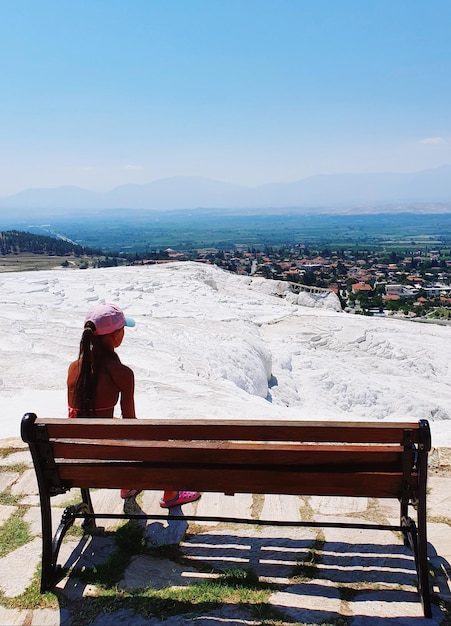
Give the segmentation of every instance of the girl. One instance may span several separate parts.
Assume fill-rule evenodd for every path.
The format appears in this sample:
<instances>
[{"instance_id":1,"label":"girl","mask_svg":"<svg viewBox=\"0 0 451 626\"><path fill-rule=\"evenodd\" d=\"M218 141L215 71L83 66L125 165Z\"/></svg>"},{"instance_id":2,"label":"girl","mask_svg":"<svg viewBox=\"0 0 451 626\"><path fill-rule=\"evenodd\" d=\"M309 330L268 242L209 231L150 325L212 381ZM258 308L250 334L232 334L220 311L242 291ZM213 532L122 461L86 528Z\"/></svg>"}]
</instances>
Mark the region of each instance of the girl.
<instances>
[{"instance_id":1,"label":"girl","mask_svg":"<svg viewBox=\"0 0 451 626\"><path fill-rule=\"evenodd\" d=\"M130 368L122 364L115 350L121 345L124 335L124 326L135 326L134 320L126 318L122 310L113 304L104 303L95 305L86 315L78 359L70 364L67 377L68 400L68 418L87 417L102 417L113 418L114 408L120 398L122 418L136 418L134 400L134 373ZM180 491L165 491L160 503L161 508L168 508L200 499L200 492ZM140 492L135 489L121 489L121 495L123 499L134 497Z\"/></svg>"},{"instance_id":2,"label":"girl","mask_svg":"<svg viewBox=\"0 0 451 626\"><path fill-rule=\"evenodd\" d=\"M125 326L134 326L134 321L126 318L121 310L113 304L98 304L87 313L80 345L79 358L69 366L67 386L68 392L69 417L113 417L114 408L120 398L122 418L135 418L134 393L134 374L130 368L122 364L114 349L122 344Z\"/></svg>"}]
</instances>

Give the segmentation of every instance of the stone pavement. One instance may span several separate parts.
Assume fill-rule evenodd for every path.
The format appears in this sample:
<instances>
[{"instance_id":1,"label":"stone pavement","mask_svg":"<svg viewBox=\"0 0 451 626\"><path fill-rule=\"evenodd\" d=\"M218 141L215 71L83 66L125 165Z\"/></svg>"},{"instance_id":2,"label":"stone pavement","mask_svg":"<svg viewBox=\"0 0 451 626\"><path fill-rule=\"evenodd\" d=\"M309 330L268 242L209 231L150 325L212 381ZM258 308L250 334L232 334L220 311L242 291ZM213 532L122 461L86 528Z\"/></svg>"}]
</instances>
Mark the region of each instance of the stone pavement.
<instances>
[{"instance_id":1,"label":"stone pavement","mask_svg":"<svg viewBox=\"0 0 451 626\"><path fill-rule=\"evenodd\" d=\"M179 543L178 558L148 550L131 558L123 576L105 604L100 588L83 582L72 573L59 583L50 597L30 593L36 586L36 572L40 562L40 515L37 488L29 454L22 441L16 439L0 441L0 535L11 519L20 515L29 528L30 541L0 557L0 626L186 626L194 624L210 626L325 624L337 626L375 626L451 625L451 450L434 450L430 458L428 509L429 513L428 531L430 564L433 569L433 618L425 620L415 587L415 569L412 556L397 533L391 531L273 527L204 523L189 527L186 521L161 522L149 520L143 523L148 547ZM306 519L318 521L384 521L389 524L398 524L398 503L390 500L370 501L363 499L328 497L267 496L256 501L249 495L204 494L200 501L183 507L184 514L250 516L259 508L259 519ZM184 602L165 619L149 616L144 609L142 589L186 588L196 582L216 579L220 573L235 568L250 568L270 588L269 605L276 613L265 619L261 608L250 603L203 604L199 606ZM79 568L105 563L115 549L111 533L84 537L69 533L64 539L58 563ZM95 510L121 511L123 504L116 491L99 490L92 493ZM128 505L152 513L161 513L158 503L159 493L145 492ZM56 524L73 493L53 498ZM302 560L307 561L302 578L293 576L293 568ZM105 520L106 529L114 529L120 522Z\"/></svg>"}]
</instances>

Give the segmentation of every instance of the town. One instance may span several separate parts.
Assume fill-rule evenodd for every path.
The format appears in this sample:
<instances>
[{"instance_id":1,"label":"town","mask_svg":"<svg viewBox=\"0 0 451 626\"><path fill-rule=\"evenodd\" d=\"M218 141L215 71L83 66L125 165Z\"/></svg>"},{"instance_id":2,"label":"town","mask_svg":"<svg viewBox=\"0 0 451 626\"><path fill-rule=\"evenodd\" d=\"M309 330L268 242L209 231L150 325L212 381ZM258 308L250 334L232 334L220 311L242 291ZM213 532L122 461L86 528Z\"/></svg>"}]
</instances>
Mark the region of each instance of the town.
<instances>
[{"instance_id":1,"label":"town","mask_svg":"<svg viewBox=\"0 0 451 626\"><path fill-rule=\"evenodd\" d=\"M286 281L305 289L316 288L335 291L340 300L343 310L364 315L400 315L408 317L424 317L447 320L451 314L451 250L429 249L410 251L406 255L396 251L377 251L349 249L332 250L328 248L318 250L299 244L292 247L266 247L262 250L239 246L230 251L211 248L192 251L176 251L169 249L155 253L145 260L134 260L136 264L187 260L215 264L233 273Z\"/></svg>"},{"instance_id":2,"label":"town","mask_svg":"<svg viewBox=\"0 0 451 626\"><path fill-rule=\"evenodd\" d=\"M50 237L18 231L0 231L0 271L22 271L28 269L43 269L60 260L61 267L82 269L123 265L143 265L159 263L193 261L215 265L235 274L290 282L293 291L305 290L312 291L332 290L338 296L343 311L366 315L395 315L410 318L424 318L447 321L451 315L451 249L445 245L436 247L429 241L406 250L398 241L393 247L381 242L366 247L351 244L340 247L325 247L321 244L306 244L298 243L290 245L253 247L243 244L235 244L223 249L215 247L180 249L166 248L132 253L83 247L63 238ZM44 266L38 263L48 260Z\"/></svg>"}]
</instances>

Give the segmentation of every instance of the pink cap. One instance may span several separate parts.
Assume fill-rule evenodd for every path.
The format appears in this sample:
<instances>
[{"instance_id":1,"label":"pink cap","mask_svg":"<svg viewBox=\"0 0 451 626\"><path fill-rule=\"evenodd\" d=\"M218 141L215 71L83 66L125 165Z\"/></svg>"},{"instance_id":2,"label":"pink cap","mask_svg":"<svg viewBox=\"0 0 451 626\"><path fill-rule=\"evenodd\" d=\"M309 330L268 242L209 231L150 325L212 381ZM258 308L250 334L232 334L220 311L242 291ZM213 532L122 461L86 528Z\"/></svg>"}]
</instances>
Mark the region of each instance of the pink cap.
<instances>
[{"instance_id":1,"label":"pink cap","mask_svg":"<svg viewBox=\"0 0 451 626\"><path fill-rule=\"evenodd\" d=\"M95 305L88 313L85 318L85 324L90 320L95 326L95 335L106 335L122 328L125 326L131 327L135 326L135 321L130 318L126 318L124 314L120 308L113 304L105 303Z\"/></svg>"}]
</instances>

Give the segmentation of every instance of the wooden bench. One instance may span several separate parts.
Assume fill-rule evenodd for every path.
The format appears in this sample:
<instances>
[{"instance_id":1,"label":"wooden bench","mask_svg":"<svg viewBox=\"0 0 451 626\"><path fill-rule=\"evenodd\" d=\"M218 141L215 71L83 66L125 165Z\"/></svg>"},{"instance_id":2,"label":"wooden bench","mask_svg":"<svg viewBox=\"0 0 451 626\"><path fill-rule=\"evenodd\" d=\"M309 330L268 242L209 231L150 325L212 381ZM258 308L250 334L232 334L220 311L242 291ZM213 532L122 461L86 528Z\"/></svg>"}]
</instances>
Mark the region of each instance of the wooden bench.
<instances>
[{"instance_id":1,"label":"wooden bench","mask_svg":"<svg viewBox=\"0 0 451 626\"><path fill-rule=\"evenodd\" d=\"M411 545L415 560L419 592L426 618L431 616L427 552L426 511L427 458L430 447L430 429L426 419L417 423L387 422L354 423L350 422L196 420L50 419L30 413L23 416L21 431L22 439L29 444L39 487L42 522L42 568L41 591L49 589L59 577L58 553L64 535L77 518L84 518L85 529L95 524L95 519L121 517L128 519L136 516L93 512L89 489L132 487L145 490L181 489L229 493L284 494L386 498L397 498L400 503L400 525L396 526L374 524L294 522L184 516L199 521L230 521L261 524L322 527L375 528L402 531L406 545ZM73 488L81 488L82 501L67 508L54 536L52 530L51 497ZM167 519L167 514L138 516L152 519ZM408 514L409 506L416 510L416 523Z\"/></svg>"}]
</instances>

